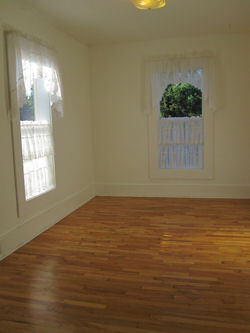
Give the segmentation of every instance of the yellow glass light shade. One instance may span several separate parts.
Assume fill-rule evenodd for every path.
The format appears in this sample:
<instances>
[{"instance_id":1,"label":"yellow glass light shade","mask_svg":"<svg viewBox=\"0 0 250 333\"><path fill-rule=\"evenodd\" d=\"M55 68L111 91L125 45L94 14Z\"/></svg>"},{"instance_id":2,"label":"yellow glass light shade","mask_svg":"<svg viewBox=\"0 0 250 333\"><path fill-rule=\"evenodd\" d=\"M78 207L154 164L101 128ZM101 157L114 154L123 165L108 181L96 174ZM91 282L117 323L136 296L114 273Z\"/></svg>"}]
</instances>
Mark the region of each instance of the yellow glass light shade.
<instances>
[{"instance_id":1,"label":"yellow glass light shade","mask_svg":"<svg viewBox=\"0 0 250 333\"><path fill-rule=\"evenodd\" d=\"M131 1L137 8L145 10L148 9L156 9L164 7L166 5L166 1L164 0L131 0Z\"/></svg>"}]
</instances>

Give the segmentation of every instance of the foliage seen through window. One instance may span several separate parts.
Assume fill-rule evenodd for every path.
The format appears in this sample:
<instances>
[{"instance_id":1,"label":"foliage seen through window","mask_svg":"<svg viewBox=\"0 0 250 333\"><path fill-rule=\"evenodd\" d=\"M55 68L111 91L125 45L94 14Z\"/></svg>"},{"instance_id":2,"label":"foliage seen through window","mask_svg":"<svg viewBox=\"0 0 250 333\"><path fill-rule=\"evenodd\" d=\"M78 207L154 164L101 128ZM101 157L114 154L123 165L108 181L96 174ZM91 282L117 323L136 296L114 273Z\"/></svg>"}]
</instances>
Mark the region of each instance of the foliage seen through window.
<instances>
[{"instance_id":1,"label":"foliage seen through window","mask_svg":"<svg viewBox=\"0 0 250 333\"><path fill-rule=\"evenodd\" d=\"M165 90L160 103L160 113L162 118L177 117L202 117L202 91L199 89L188 83L181 83L175 85L170 83Z\"/></svg>"}]
</instances>

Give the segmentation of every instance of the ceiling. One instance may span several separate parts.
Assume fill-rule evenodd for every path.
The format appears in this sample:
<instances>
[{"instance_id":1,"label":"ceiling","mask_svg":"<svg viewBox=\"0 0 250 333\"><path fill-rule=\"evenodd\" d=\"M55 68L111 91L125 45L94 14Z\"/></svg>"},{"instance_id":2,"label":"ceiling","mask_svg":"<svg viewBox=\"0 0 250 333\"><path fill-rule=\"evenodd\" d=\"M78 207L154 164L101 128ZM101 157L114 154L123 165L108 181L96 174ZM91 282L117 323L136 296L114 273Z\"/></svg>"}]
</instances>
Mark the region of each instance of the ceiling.
<instances>
[{"instance_id":1,"label":"ceiling","mask_svg":"<svg viewBox=\"0 0 250 333\"><path fill-rule=\"evenodd\" d=\"M219 33L250 32L250 0L167 0L167 4L164 8L156 10L142 11L137 9L131 4L129 0L25 0L28 6L32 7L46 14L49 20L53 21L56 26L68 33L79 41L92 45L108 43L135 41L158 39L169 37L183 37L188 36Z\"/></svg>"}]
</instances>

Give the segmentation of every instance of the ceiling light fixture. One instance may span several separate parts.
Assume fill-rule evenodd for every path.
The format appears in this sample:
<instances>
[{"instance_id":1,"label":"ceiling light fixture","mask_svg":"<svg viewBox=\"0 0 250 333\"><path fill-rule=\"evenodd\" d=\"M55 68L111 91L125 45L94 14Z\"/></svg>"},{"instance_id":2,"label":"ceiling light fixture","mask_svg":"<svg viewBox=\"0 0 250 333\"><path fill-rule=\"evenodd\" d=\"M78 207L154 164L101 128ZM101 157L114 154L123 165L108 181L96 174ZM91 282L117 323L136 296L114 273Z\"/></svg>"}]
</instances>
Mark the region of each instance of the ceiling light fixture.
<instances>
[{"instance_id":1,"label":"ceiling light fixture","mask_svg":"<svg viewBox=\"0 0 250 333\"><path fill-rule=\"evenodd\" d=\"M164 7L166 5L166 1L164 0L130 0L137 8L145 10L150 9L156 9Z\"/></svg>"}]
</instances>

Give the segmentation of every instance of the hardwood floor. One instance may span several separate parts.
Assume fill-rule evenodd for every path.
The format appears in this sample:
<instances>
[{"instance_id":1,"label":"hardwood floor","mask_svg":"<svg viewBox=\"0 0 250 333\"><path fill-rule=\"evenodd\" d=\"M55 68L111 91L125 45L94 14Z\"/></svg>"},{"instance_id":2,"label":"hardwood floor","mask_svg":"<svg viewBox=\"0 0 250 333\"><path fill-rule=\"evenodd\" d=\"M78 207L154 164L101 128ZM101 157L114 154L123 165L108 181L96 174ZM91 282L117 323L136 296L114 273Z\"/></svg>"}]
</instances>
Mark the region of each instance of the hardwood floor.
<instances>
[{"instance_id":1,"label":"hardwood floor","mask_svg":"<svg viewBox=\"0 0 250 333\"><path fill-rule=\"evenodd\" d=\"M0 264L0 333L25 332L115 332L138 333L160 332L171 333L250 333L250 200L178 199L146 198L124 198L96 197L84 206L4 260Z\"/></svg>"}]
</instances>

